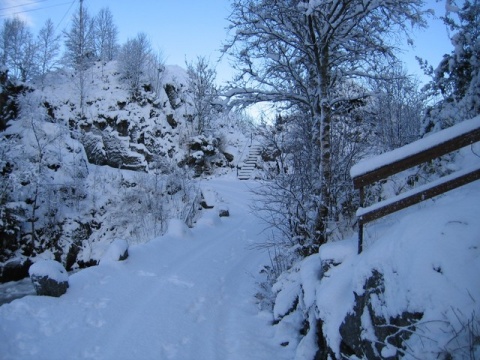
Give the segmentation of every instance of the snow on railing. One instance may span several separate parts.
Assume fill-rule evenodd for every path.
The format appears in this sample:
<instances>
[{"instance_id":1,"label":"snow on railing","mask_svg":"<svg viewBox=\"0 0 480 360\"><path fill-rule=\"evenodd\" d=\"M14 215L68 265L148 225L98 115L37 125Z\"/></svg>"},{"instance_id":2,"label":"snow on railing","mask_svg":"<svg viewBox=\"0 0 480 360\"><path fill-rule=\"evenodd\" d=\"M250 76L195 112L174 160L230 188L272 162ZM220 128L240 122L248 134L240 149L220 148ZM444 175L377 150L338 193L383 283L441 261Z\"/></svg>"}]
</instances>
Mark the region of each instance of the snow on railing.
<instances>
[{"instance_id":1,"label":"snow on railing","mask_svg":"<svg viewBox=\"0 0 480 360\"><path fill-rule=\"evenodd\" d=\"M363 207L364 203L364 187L405 170L474 143L480 141L480 116L463 122L441 131L430 136L389 152L370 159L363 160L351 168L350 174L352 178L355 189L359 189L360 197L360 207L357 212L357 216L359 224L359 233L358 252L362 252L363 242L363 225L369 222L446 192L476 180L480 179L480 163L468 169L456 172L430 183L367 207Z\"/></svg>"}]
</instances>

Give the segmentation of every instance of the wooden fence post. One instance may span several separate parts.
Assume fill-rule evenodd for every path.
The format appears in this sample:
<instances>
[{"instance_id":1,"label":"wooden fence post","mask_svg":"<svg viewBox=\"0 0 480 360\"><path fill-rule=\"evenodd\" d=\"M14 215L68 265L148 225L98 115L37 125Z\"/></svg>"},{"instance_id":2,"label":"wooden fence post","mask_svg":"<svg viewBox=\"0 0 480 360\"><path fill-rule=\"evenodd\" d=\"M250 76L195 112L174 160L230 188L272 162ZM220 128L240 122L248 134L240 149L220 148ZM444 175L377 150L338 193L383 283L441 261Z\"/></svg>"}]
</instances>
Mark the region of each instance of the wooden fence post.
<instances>
[{"instance_id":1,"label":"wooden fence post","mask_svg":"<svg viewBox=\"0 0 480 360\"><path fill-rule=\"evenodd\" d=\"M472 119L467 120L420 140L376 157L359 163L352 167L350 172L355 189L359 189L359 207L357 214L359 227L358 242L358 254L363 251L364 224L423 201L444 193L448 191L480 179L480 163L476 164L470 168L458 171L446 176L398 195L392 198L381 201L365 208L365 187L383 179L451 152L480 141L480 115Z\"/></svg>"},{"instance_id":2,"label":"wooden fence post","mask_svg":"<svg viewBox=\"0 0 480 360\"><path fill-rule=\"evenodd\" d=\"M363 247L363 221L361 217L359 218L358 219L359 224L358 243L358 253L359 255L362 251ZM360 187L359 192L359 197L360 207L363 207L364 203L364 187Z\"/></svg>"}]
</instances>

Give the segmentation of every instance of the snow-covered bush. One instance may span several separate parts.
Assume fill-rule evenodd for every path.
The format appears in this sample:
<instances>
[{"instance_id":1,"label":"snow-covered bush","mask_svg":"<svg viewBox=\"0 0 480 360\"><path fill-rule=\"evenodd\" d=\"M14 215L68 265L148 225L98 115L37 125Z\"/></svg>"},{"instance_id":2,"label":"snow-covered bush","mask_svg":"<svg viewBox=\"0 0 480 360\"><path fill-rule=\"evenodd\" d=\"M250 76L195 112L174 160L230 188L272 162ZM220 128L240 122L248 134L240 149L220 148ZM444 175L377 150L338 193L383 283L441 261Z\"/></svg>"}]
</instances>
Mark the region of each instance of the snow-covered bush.
<instances>
[{"instance_id":1,"label":"snow-covered bush","mask_svg":"<svg viewBox=\"0 0 480 360\"><path fill-rule=\"evenodd\" d=\"M111 262L123 261L128 258L128 244L126 240L120 239L115 239L109 246L107 250L100 260L100 264L105 264Z\"/></svg>"},{"instance_id":2,"label":"snow-covered bush","mask_svg":"<svg viewBox=\"0 0 480 360\"><path fill-rule=\"evenodd\" d=\"M435 100L434 105L429 108L425 117L423 125L423 134L433 131L438 131L480 114L480 33L478 29L478 19L480 12L480 4L476 1L453 1L449 2L443 20L449 32L452 49L451 53L444 55L438 66L434 68L425 62L421 62L426 74L432 77L431 82L425 86L424 90Z\"/></svg>"},{"instance_id":3,"label":"snow-covered bush","mask_svg":"<svg viewBox=\"0 0 480 360\"><path fill-rule=\"evenodd\" d=\"M193 168L196 177L203 175L201 174L211 175L215 168L230 166L230 162L234 159L231 155L222 150L223 145L219 137L200 135L191 137L187 144L189 151L188 155L180 162L180 165L186 165Z\"/></svg>"}]
</instances>

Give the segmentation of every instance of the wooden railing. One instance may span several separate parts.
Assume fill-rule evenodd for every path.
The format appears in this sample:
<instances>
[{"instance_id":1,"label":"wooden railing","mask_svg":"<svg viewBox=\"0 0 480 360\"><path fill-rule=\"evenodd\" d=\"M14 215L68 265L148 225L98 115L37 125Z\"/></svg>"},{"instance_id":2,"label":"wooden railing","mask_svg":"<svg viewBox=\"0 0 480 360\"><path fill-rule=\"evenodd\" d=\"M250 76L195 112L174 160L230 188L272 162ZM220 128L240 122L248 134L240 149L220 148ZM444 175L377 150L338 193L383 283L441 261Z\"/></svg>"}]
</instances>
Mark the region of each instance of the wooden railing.
<instances>
[{"instance_id":1,"label":"wooden railing","mask_svg":"<svg viewBox=\"0 0 480 360\"><path fill-rule=\"evenodd\" d=\"M376 157L362 161L351 168L351 175L355 189L359 189L360 201L360 207L357 211L359 230L358 253L362 252L363 244L363 228L364 224L428 199L476 180L480 179L480 161L471 168L453 173L438 180L403 193L391 198L364 208L364 187L410 168L416 166L474 143L480 141L480 116L473 119L468 120L415 142Z\"/></svg>"}]
</instances>

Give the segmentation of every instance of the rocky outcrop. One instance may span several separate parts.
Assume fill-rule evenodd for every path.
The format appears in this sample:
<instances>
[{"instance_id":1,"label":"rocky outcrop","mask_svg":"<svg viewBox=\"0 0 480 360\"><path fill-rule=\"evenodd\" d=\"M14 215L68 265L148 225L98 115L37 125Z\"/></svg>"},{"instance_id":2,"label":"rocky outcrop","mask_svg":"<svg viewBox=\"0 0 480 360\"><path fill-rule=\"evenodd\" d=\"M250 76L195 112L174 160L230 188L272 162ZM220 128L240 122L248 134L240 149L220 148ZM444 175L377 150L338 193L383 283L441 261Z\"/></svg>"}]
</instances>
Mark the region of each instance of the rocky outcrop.
<instances>
[{"instance_id":1,"label":"rocky outcrop","mask_svg":"<svg viewBox=\"0 0 480 360\"><path fill-rule=\"evenodd\" d=\"M8 282L13 281L17 281L27 277L28 275L28 270L32 263L29 259L23 260L17 259L8 262L0 266L0 283Z\"/></svg>"},{"instance_id":2,"label":"rocky outcrop","mask_svg":"<svg viewBox=\"0 0 480 360\"><path fill-rule=\"evenodd\" d=\"M421 319L424 314L416 312L412 313L408 312L404 312L393 317L378 313L377 307L383 303L384 305L384 297L385 287L383 275L375 269L371 276L367 279L364 287L365 291L362 295L354 294L355 298L355 305L353 311L346 316L339 330L342 337L342 341L340 347L340 351L343 357L348 358L355 356L359 358L376 359L396 359L405 349L404 343L411 335L415 330L415 323Z\"/></svg>"},{"instance_id":3,"label":"rocky outcrop","mask_svg":"<svg viewBox=\"0 0 480 360\"><path fill-rule=\"evenodd\" d=\"M29 270L29 274L37 294L40 295L58 297L66 293L69 286L68 279L68 275L64 267L58 262L51 260L43 260L32 265Z\"/></svg>"},{"instance_id":4,"label":"rocky outcrop","mask_svg":"<svg viewBox=\"0 0 480 360\"><path fill-rule=\"evenodd\" d=\"M211 136L199 135L191 138L188 143L189 154L179 164L180 167L186 165L194 169L196 176L200 176L203 174L211 174L214 168L225 167L229 167L231 162L233 160L233 156L222 151L222 143L220 138L213 137Z\"/></svg>"},{"instance_id":5,"label":"rocky outcrop","mask_svg":"<svg viewBox=\"0 0 480 360\"><path fill-rule=\"evenodd\" d=\"M359 286L353 293L350 310L344 307L345 313L337 317L339 338L331 340L332 324L326 322L323 314L335 312L336 301L330 302L329 296L320 296L319 292L323 281L327 283L332 280L333 273L349 258L354 247L338 245L336 246L324 246L319 253L308 257L288 271L280 276L273 289L276 294L274 306L274 323L277 329L277 336L280 346L295 346L297 355L302 354L302 358L314 360L359 359L398 359L408 351L406 344L412 334L416 333L418 324L424 313L392 310L386 296L387 285L382 273L374 268L365 280L363 287Z\"/></svg>"},{"instance_id":6,"label":"rocky outcrop","mask_svg":"<svg viewBox=\"0 0 480 360\"><path fill-rule=\"evenodd\" d=\"M219 217L229 217L230 215L230 213L228 207L222 206L224 207L220 207L219 212Z\"/></svg>"}]
</instances>

